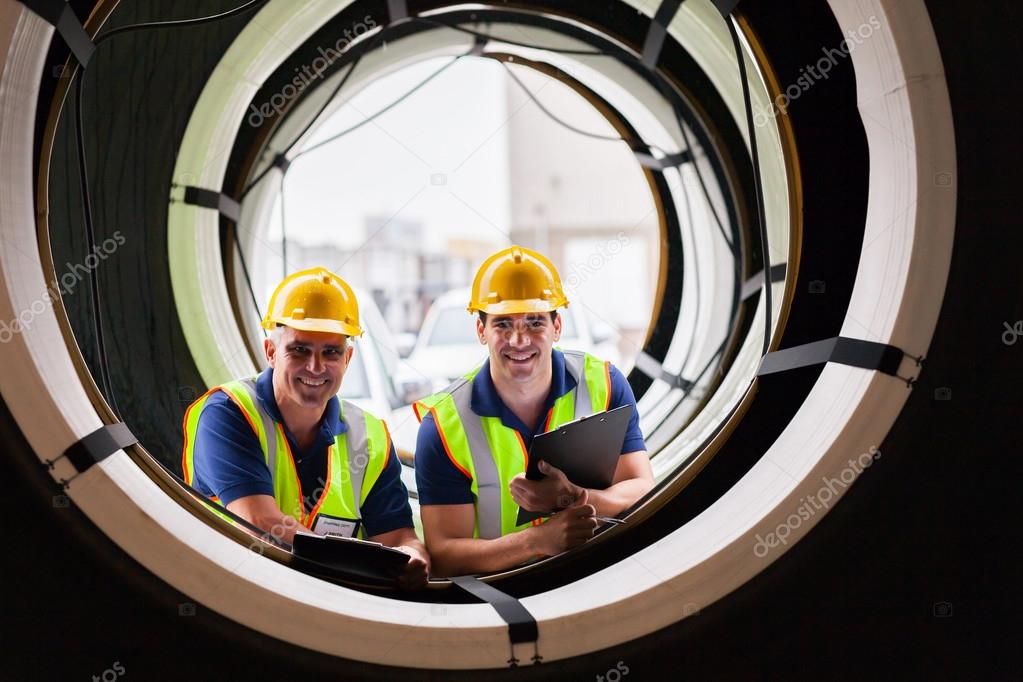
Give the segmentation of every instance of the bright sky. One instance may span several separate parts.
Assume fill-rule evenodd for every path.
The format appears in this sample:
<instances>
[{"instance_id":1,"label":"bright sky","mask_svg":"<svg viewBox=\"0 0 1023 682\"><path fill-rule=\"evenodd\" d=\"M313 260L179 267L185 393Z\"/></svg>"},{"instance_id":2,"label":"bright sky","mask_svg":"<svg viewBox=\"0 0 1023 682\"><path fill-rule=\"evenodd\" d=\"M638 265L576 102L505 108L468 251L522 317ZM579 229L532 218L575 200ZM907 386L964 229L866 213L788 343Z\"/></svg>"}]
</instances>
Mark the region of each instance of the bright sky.
<instances>
[{"instance_id":1,"label":"bright sky","mask_svg":"<svg viewBox=\"0 0 1023 682\"><path fill-rule=\"evenodd\" d=\"M364 127L294 162L286 179L286 202L289 239L310 243L334 241L346 246L358 246L364 239L364 216L375 215L421 221L424 227L427 249L440 252L449 236L464 236L504 244L509 227L508 177L504 74L500 65L489 60L463 58L398 105ZM318 130L310 146L358 122L387 105L449 61L449 57L430 59L373 81ZM275 219L270 232L272 240L280 237L279 219Z\"/></svg>"}]
</instances>

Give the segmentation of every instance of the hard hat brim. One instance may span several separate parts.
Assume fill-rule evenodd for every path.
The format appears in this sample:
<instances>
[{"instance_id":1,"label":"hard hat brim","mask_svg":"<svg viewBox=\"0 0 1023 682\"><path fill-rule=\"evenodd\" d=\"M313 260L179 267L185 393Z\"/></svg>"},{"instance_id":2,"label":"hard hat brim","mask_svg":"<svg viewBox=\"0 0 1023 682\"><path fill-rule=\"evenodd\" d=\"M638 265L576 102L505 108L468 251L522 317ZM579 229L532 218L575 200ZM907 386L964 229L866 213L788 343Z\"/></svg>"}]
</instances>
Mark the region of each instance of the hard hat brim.
<instances>
[{"instance_id":1,"label":"hard hat brim","mask_svg":"<svg viewBox=\"0 0 1023 682\"><path fill-rule=\"evenodd\" d=\"M267 329L272 329L278 325L286 326L303 331L332 333L355 337L363 333L360 327L344 323L338 320L314 318L296 320L289 318L280 317L270 319L264 322L263 326Z\"/></svg>"},{"instance_id":2,"label":"hard hat brim","mask_svg":"<svg viewBox=\"0 0 1023 682\"><path fill-rule=\"evenodd\" d=\"M510 300L484 304L473 304L468 307L469 312L483 312L489 315L503 315L523 313L544 313L554 311L569 304L566 298L556 300L534 299Z\"/></svg>"}]
</instances>

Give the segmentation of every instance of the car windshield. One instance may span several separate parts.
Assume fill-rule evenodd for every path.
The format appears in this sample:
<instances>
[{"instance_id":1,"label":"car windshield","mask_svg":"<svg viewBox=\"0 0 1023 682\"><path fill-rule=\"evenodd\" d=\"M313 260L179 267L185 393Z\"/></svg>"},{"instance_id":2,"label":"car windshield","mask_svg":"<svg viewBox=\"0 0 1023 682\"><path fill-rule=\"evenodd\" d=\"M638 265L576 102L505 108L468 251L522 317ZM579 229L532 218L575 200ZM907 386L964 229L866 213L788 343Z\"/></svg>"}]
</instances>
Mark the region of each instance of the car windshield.
<instances>
[{"instance_id":1,"label":"car windshield","mask_svg":"<svg viewBox=\"0 0 1023 682\"><path fill-rule=\"evenodd\" d=\"M428 339L427 345L432 346L459 345L470 345L479 344L475 329L474 318L469 317L462 308L452 308L443 309L439 311L432 330ZM564 309L561 313L562 319L562 329L561 338L576 338L573 320L573 313Z\"/></svg>"},{"instance_id":2,"label":"car windshield","mask_svg":"<svg viewBox=\"0 0 1023 682\"><path fill-rule=\"evenodd\" d=\"M366 370L364 362L364 355L358 352L355 352L342 380L342 385L338 395L342 398L347 399L353 399L366 398L370 397L370 391L368 385Z\"/></svg>"}]
</instances>

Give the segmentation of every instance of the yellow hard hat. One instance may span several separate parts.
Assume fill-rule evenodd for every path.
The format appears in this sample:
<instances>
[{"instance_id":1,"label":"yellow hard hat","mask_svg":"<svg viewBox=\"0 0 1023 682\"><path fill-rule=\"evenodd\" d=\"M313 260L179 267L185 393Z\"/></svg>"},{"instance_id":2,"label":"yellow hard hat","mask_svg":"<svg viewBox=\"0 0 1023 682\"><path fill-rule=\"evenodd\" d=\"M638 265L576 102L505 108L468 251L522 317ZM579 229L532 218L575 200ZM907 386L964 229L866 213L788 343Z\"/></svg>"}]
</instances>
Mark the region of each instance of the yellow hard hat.
<instances>
[{"instance_id":1,"label":"yellow hard hat","mask_svg":"<svg viewBox=\"0 0 1023 682\"><path fill-rule=\"evenodd\" d=\"M477 272L473 283L468 310L472 312L483 312L487 314L510 314L532 312L549 312L569 304L563 291L560 277L552 262L538 252L518 246L511 246L492 255L484 261Z\"/></svg>"},{"instance_id":2,"label":"yellow hard hat","mask_svg":"<svg viewBox=\"0 0 1023 682\"><path fill-rule=\"evenodd\" d=\"M358 336L362 334L356 297L351 287L338 276L324 268L312 268L289 275L278 285L271 298L266 316L262 321L262 326L269 330L282 325L305 331L337 333L349 336Z\"/></svg>"}]
</instances>

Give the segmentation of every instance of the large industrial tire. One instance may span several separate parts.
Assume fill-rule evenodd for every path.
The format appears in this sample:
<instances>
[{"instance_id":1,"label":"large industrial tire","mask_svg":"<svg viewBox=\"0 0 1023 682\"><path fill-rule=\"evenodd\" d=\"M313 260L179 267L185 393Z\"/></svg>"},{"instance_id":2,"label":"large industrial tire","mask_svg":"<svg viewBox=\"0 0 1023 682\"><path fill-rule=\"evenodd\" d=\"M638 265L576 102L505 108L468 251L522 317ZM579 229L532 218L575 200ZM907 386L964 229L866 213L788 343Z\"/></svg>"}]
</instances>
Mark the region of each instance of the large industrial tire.
<instances>
[{"instance_id":1,"label":"large industrial tire","mask_svg":"<svg viewBox=\"0 0 1023 682\"><path fill-rule=\"evenodd\" d=\"M1012 561L996 553L1018 541L1016 424L1023 406L1019 385L1022 345L1003 342L1003 334L1023 317L1019 256L1023 242L1012 203L1023 145L1009 90L1019 88L1011 73L1023 60L1015 27L1023 24L1023 9L1006 2L975 4L930 1L927 7L941 53L955 123L956 172L935 189L957 193L955 239L946 292L924 367L895 424L878 448L885 454L800 541L747 583L687 619L641 638L581 656L508 670L468 671L413 670L341 659L291 644L244 627L180 593L129 556L61 492L24 437L10 407L18 397L7 394L0 408L0 429L5 445L0 469L8 485L3 505L6 522L5 679L61 679L121 676L137 679L481 679L618 679L636 679L861 678L866 675L945 679L980 676L990 665L993 675L1009 678L1013 659L1011 623L1019 607ZM185 366L179 386L195 386L199 381L192 366ZM157 332L178 339L173 314ZM767 24L771 9L750 10ZM120 318L110 323L126 328L132 321ZM169 301L167 290L148 294Z\"/></svg>"}]
</instances>

